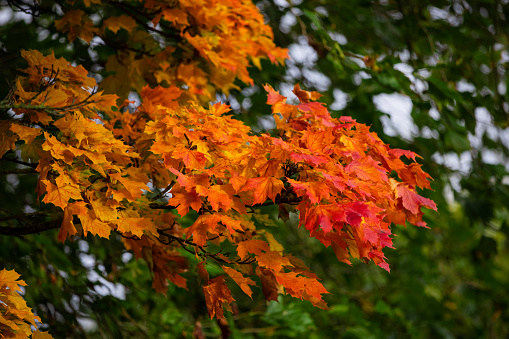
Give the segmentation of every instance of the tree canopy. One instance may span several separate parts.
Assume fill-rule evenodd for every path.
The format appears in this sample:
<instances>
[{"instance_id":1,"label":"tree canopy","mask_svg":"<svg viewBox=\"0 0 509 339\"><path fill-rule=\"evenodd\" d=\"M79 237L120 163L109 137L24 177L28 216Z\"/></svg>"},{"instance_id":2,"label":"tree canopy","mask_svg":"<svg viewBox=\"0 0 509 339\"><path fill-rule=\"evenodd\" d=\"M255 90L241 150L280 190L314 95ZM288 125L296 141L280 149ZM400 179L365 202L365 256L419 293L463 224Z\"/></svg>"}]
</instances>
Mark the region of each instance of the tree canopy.
<instances>
[{"instance_id":1,"label":"tree canopy","mask_svg":"<svg viewBox=\"0 0 509 339\"><path fill-rule=\"evenodd\" d=\"M9 81L1 86L1 163L0 267L9 291L17 289L15 269L27 283L25 298L54 337L85 337L92 332L114 337L131 335L201 337L211 335L297 337L305 332L317 337L440 336L494 336L507 334L507 277L507 180L505 131L507 127L507 30L503 3L364 1L279 2L221 1L87 1L50 2L6 1L1 11L6 17L0 28L2 76ZM27 317L11 308L2 324L13 331ZM392 273L366 266L337 264L331 258L350 264L368 260ZM410 105L411 116L396 115L394 103ZM327 308L331 310L315 313L307 305ZM433 229L402 228L408 223ZM285 298L282 294L307 300L311 303Z\"/></svg>"}]
</instances>

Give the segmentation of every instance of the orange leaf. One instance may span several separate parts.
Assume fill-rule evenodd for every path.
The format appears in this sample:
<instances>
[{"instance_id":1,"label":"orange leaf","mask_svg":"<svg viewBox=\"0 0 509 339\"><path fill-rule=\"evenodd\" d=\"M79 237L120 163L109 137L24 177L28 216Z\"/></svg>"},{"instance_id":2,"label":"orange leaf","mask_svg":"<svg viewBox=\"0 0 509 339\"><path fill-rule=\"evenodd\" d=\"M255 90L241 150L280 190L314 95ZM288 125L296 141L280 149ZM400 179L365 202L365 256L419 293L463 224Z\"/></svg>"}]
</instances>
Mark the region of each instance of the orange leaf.
<instances>
[{"instance_id":1,"label":"orange leaf","mask_svg":"<svg viewBox=\"0 0 509 339\"><path fill-rule=\"evenodd\" d=\"M431 200L422 196L418 195L413 187L408 186L402 183L399 183L396 188L397 195L402 199L403 206L413 214L418 214L420 211L420 207L423 206L437 211L437 207L435 203Z\"/></svg>"},{"instance_id":2,"label":"orange leaf","mask_svg":"<svg viewBox=\"0 0 509 339\"><path fill-rule=\"evenodd\" d=\"M111 228L109 224L101 221L93 216L93 212L88 210L88 213L78 215L79 219L80 218L83 229L85 237L89 231L93 235L97 235L108 239L111 231Z\"/></svg>"},{"instance_id":3,"label":"orange leaf","mask_svg":"<svg viewBox=\"0 0 509 339\"><path fill-rule=\"evenodd\" d=\"M275 204L275 198L281 191L285 187L282 181L276 178L272 177L259 177L257 178L252 178L247 181L245 186L239 192L250 191L254 191L254 200L253 204L257 204L264 203L269 197Z\"/></svg>"},{"instance_id":4,"label":"orange leaf","mask_svg":"<svg viewBox=\"0 0 509 339\"><path fill-rule=\"evenodd\" d=\"M62 224L57 238L61 241L65 241L66 238L77 233L77 231L73 223L73 215L79 215L87 213L86 203L83 201L78 201L67 205L64 210L64 215Z\"/></svg>"},{"instance_id":5,"label":"orange leaf","mask_svg":"<svg viewBox=\"0 0 509 339\"><path fill-rule=\"evenodd\" d=\"M21 140L24 140L26 144L28 144L32 143L37 136L41 134L42 130L43 129L38 129L25 126L17 124L12 124L10 128L10 130L17 134Z\"/></svg>"},{"instance_id":6,"label":"orange leaf","mask_svg":"<svg viewBox=\"0 0 509 339\"><path fill-rule=\"evenodd\" d=\"M68 184L60 187L51 183L50 181L46 180L40 180L45 185L46 189L46 194L42 202L51 203L62 208L64 210L68 203L69 199L82 200L81 192L77 186Z\"/></svg>"},{"instance_id":7,"label":"orange leaf","mask_svg":"<svg viewBox=\"0 0 509 339\"><path fill-rule=\"evenodd\" d=\"M256 284L252 279L244 277L241 273L236 270L226 266L222 266L222 269L239 285L244 293L246 293L250 298L252 295L252 291L249 285L253 285L255 286Z\"/></svg>"},{"instance_id":8,"label":"orange leaf","mask_svg":"<svg viewBox=\"0 0 509 339\"><path fill-rule=\"evenodd\" d=\"M145 218L122 218L116 220L117 230L123 233L129 232L136 236L141 237L145 231L149 232L157 236L158 234L154 224L153 225L152 220Z\"/></svg>"},{"instance_id":9,"label":"orange leaf","mask_svg":"<svg viewBox=\"0 0 509 339\"><path fill-rule=\"evenodd\" d=\"M210 318L212 318L215 316L219 319L225 318L224 317L223 305L227 308L227 310L231 312L231 308L230 303L236 300L231 296L231 292L225 283L223 276L219 276L215 278L210 280L208 285L203 286L203 290L208 311Z\"/></svg>"},{"instance_id":10,"label":"orange leaf","mask_svg":"<svg viewBox=\"0 0 509 339\"><path fill-rule=\"evenodd\" d=\"M190 207L194 209L195 211L199 211L201 207L203 202L198 194L191 192L183 192L181 193L175 192L170 200L169 199L168 205L177 206L177 210L180 216L185 216L188 212Z\"/></svg>"}]
</instances>

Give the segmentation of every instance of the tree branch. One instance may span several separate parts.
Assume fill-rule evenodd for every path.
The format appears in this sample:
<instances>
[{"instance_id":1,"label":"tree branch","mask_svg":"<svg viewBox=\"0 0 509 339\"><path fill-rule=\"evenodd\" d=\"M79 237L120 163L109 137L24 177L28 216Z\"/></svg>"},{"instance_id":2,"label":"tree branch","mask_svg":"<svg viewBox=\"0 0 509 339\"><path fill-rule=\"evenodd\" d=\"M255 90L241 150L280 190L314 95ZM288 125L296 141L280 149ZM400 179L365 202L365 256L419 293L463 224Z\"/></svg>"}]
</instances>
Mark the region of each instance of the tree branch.
<instances>
[{"instance_id":1,"label":"tree branch","mask_svg":"<svg viewBox=\"0 0 509 339\"><path fill-rule=\"evenodd\" d=\"M301 202L302 198L297 197L279 198L281 197L277 198L275 203L271 200L267 200L266 202L249 206L248 207L254 208L259 207L275 205L283 203L290 204L297 204ZM170 205L166 205L168 204L164 202L154 202L149 204L150 208L153 209L163 209L172 210L177 208L177 206Z\"/></svg>"},{"instance_id":2,"label":"tree branch","mask_svg":"<svg viewBox=\"0 0 509 339\"><path fill-rule=\"evenodd\" d=\"M0 175L15 174L28 174L39 173L34 169L36 168L24 168L22 169L17 168L13 169L0 169Z\"/></svg>"},{"instance_id":3,"label":"tree branch","mask_svg":"<svg viewBox=\"0 0 509 339\"><path fill-rule=\"evenodd\" d=\"M17 159L4 158L0 158L0 160L14 162L18 164L24 165L25 166L30 167L34 169L38 166L38 164L30 163L21 161Z\"/></svg>"},{"instance_id":4,"label":"tree branch","mask_svg":"<svg viewBox=\"0 0 509 339\"><path fill-rule=\"evenodd\" d=\"M0 226L0 235L18 236L31 234L38 233L49 230L59 228L61 225L62 221L61 217L53 220L45 222L27 226L21 227L12 227Z\"/></svg>"}]
</instances>

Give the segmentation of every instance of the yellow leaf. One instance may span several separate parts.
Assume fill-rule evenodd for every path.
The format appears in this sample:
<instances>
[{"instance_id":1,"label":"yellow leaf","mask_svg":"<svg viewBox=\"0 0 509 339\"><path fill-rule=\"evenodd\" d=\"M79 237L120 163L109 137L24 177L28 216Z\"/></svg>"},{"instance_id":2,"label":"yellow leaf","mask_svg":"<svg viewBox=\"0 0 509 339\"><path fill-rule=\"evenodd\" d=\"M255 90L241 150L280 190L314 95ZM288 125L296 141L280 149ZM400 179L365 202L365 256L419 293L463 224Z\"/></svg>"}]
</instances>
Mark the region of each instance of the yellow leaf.
<instances>
[{"instance_id":1,"label":"yellow leaf","mask_svg":"<svg viewBox=\"0 0 509 339\"><path fill-rule=\"evenodd\" d=\"M76 185L67 185L60 187L51 183L50 181L46 180L40 180L45 185L46 189L46 194L42 202L51 203L64 209L68 204L69 199L73 199L77 200L82 199L81 193Z\"/></svg>"},{"instance_id":2,"label":"yellow leaf","mask_svg":"<svg viewBox=\"0 0 509 339\"><path fill-rule=\"evenodd\" d=\"M42 130L43 129L38 129L21 125L19 124L13 124L10 126L10 130L19 136L20 139L25 141L25 143L29 144L29 143L33 142L34 139L41 134Z\"/></svg>"},{"instance_id":3,"label":"yellow leaf","mask_svg":"<svg viewBox=\"0 0 509 339\"><path fill-rule=\"evenodd\" d=\"M82 226L85 237L89 231L93 235L97 235L108 239L111 231L111 228L108 223L103 222L98 219L94 216L92 211L88 211L88 213L77 215L81 221Z\"/></svg>"},{"instance_id":4,"label":"yellow leaf","mask_svg":"<svg viewBox=\"0 0 509 339\"><path fill-rule=\"evenodd\" d=\"M58 236L58 240L62 241L63 242L68 238L66 237L73 235L77 233L77 231L72 221L73 217L71 213L69 212L69 208L67 205L64 210L63 222L60 228Z\"/></svg>"},{"instance_id":5,"label":"yellow leaf","mask_svg":"<svg viewBox=\"0 0 509 339\"><path fill-rule=\"evenodd\" d=\"M124 29L129 32L131 32L134 27L136 27L136 21L131 17L124 15L122 15L118 17L111 17L105 20L104 21L103 26L103 30L107 28L113 32L113 33L117 33L120 28Z\"/></svg>"},{"instance_id":6,"label":"yellow leaf","mask_svg":"<svg viewBox=\"0 0 509 339\"><path fill-rule=\"evenodd\" d=\"M91 204L94 212L97 217L98 218L103 221L113 221L117 220L117 211L114 207L107 205L107 201L102 199L90 199L90 194L89 196L90 204Z\"/></svg>"},{"instance_id":7,"label":"yellow leaf","mask_svg":"<svg viewBox=\"0 0 509 339\"><path fill-rule=\"evenodd\" d=\"M144 218L123 218L117 220L116 223L119 231L123 233L129 232L136 236L141 237L144 233L145 230L155 235L158 235L157 231L154 225L150 219Z\"/></svg>"},{"instance_id":8,"label":"yellow leaf","mask_svg":"<svg viewBox=\"0 0 509 339\"><path fill-rule=\"evenodd\" d=\"M47 332L42 332L38 330L32 334L32 339L54 339L52 335Z\"/></svg>"}]
</instances>

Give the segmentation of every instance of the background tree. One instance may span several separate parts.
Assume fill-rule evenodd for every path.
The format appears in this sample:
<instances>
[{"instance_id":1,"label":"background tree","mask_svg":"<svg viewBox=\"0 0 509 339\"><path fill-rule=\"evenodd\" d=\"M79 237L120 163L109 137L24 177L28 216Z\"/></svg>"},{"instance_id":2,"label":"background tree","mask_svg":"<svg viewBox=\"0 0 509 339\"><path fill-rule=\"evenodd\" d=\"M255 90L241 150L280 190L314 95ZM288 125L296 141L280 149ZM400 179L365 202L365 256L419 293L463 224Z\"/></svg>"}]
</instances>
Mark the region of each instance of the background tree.
<instances>
[{"instance_id":1,"label":"background tree","mask_svg":"<svg viewBox=\"0 0 509 339\"><path fill-rule=\"evenodd\" d=\"M277 68L262 60L262 71L249 70L255 84L269 83L283 90L297 80L324 93L323 101L338 109L337 116L343 113L369 125L393 147L410 149L423 156L425 170L434 177L432 199L441 207L439 215L430 215L432 231L399 228L395 254L386 251L393 268L390 277L369 266L350 267L331 263L332 252L324 251L303 232L274 234L291 253L303 248L314 262L307 261L318 276L330 278L324 285L333 293L327 300L333 309L328 312L311 312L307 305L284 298L280 304L271 302L266 309L262 301L254 312L238 299L239 314L229 319L229 329L236 335L300 336L304 332L311 336L375 337L397 335L418 337L457 336L495 337L507 335L507 259L507 196L504 134L507 118L507 96L506 92L507 44L506 6L504 2L377 2L355 1L344 4L325 2L282 3L259 2L258 6L274 29L276 45L289 48L294 61L288 61L286 68ZM97 237L65 244L66 257L61 256L61 245L52 241L56 235L41 234L14 240L2 236L2 259L27 270L21 273L30 286L44 286L27 295L27 300L51 326L64 322L78 324L72 319L95 320L99 325L97 331L114 335L133 333L168 333L169 337L192 332L218 333L221 328L205 320L195 326L196 315L206 314L201 297L169 290L170 299L162 299L149 292L150 281L143 263L129 259L120 243L105 242ZM57 54L95 71L105 66L111 52L96 46L96 54L88 53L88 45L77 39L70 45L62 45L57 40L61 35L52 24L55 18L62 18L62 12L48 6L45 14L25 22L19 16L2 26L2 59L14 66L1 68L7 79L14 79L14 69L24 67L18 53L21 48L35 48L44 52L55 49ZM257 86L241 91L231 90L229 100L240 119L260 128L267 126L263 104L267 98ZM391 111L379 102L385 95L411 99L413 125L409 125L410 134L399 135L387 128ZM27 175L16 177L2 177L6 209L13 208L18 200L9 197L25 196L29 203L35 198L26 194L35 182ZM107 283L105 278L115 275L118 283L130 286L129 297L123 301L111 296L123 290ZM81 329L67 327L61 332L76 335ZM75 272L65 278L61 272ZM28 267L14 261L28 262Z\"/></svg>"}]
</instances>

